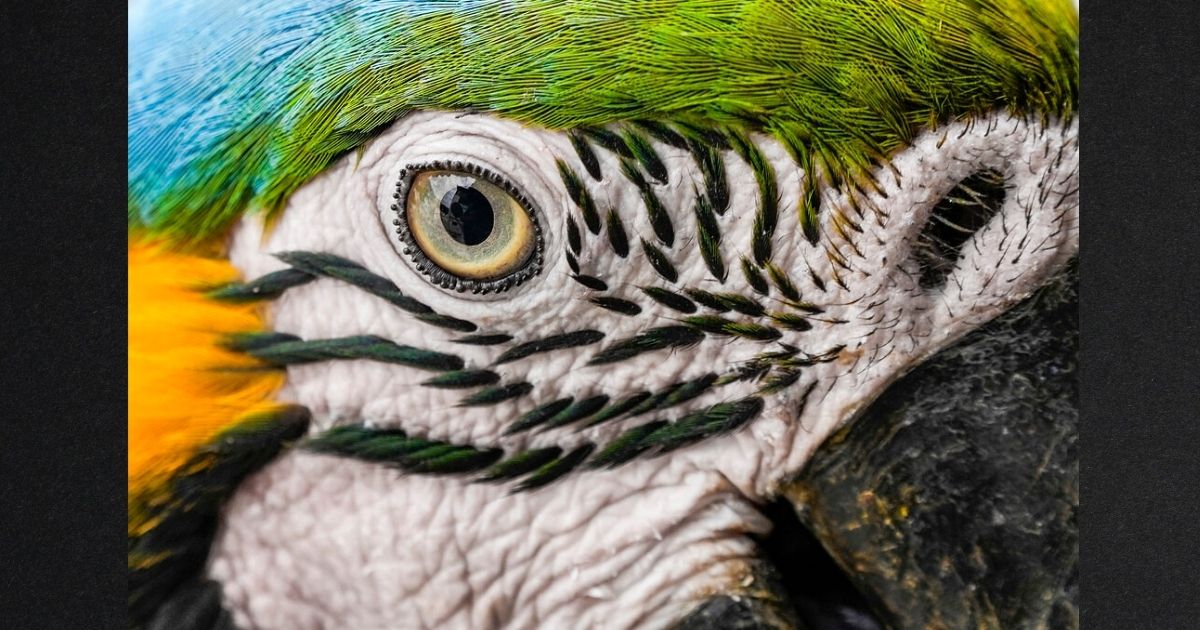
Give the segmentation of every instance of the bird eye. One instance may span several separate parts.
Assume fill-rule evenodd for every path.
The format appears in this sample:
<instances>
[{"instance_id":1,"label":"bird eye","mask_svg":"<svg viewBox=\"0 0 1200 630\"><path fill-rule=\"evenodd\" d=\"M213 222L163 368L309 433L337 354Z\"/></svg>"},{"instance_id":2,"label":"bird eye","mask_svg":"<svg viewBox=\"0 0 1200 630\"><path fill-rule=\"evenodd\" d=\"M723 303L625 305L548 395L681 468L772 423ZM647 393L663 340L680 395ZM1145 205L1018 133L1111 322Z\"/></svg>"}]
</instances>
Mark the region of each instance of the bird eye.
<instances>
[{"instance_id":1,"label":"bird eye","mask_svg":"<svg viewBox=\"0 0 1200 630\"><path fill-rule=\"evenodd\" d=\"M452 164L436 162L426 165L410 166L401 171L396 194L396 230L404 244L403 252L411 258L417 270L444 288L481 293L505 291L535 275L540 269L542 241L540 229L531 206L518 189L501 177L481 167L456 162Z\"/></svg>"}]
</instances>

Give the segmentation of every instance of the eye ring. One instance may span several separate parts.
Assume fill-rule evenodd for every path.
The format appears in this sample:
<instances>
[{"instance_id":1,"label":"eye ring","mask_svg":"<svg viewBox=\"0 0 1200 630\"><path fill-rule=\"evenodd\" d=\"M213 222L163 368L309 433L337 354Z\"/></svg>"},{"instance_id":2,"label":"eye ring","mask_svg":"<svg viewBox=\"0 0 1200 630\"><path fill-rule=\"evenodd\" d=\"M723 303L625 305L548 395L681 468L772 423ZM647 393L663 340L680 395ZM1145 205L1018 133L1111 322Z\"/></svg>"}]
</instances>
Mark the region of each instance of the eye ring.
<instances>
[{"instance_id":1,"label":"eye ring","mask_svg":"<svg viewBox=\"0 0 1200 630\"><path fill-rule=\"evenodd\" d=\"M502 293L519 285L539 274L543 266L544 238L535 207L521 191L504 177L482 166L465 162L436 160L428 162L409 164L400 170L391 208L395 216L392 223L401 243L401 253L408 257L417 271L427 277L431 283L445 289L476 294ZM424 175L456 176L476 178L498 189L511 198L527 220L527 230L533 236L527 246L530 252L511 269L492 277L469 278L447 269L432 258L420 244L420 235L414 233L409 198L417 178ZM455 237L460 243L475 245L459 238Z\"/></svg>"}]
</instances>

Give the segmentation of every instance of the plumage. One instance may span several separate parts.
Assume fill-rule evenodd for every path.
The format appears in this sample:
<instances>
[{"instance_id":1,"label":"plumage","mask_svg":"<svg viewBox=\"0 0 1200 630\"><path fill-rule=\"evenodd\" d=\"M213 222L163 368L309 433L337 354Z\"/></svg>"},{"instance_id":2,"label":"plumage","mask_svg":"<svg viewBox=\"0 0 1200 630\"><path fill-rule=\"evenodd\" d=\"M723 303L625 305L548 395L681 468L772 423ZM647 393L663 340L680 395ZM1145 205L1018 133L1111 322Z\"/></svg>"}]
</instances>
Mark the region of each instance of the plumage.
<instances>
[{"instance_id":1,"label":"plumage","mask_svg":"<svg viewBox=\"0 0 1200 630\"><path fill-rule=\"evenodd\" d=\"M810 394L831 410L794 438L817 440L854 395L833 387L857 379L864 397L880 383L876 362L918 348L924 330L889 320L920 311L889 284L857 303L849 288L908 275L903 251L880 268L873 247L892 235L878 200L906 163L898 153L928 140L928 131L1011 113L1015 122L1071 123L1078 106L1077 16L1063 0L646 0L637 3L602 0L255 0L245 3L168 0L160 6L131 6L129 96L130 356L130 614L137 626L188 576L201 575L221 505L235 485L308 431L308 409L270 402L288 377L287 400L301 401L318 415L298 461L329 464L328 454L415 474L461 475L446 488L492 491L472 482L503 481L511 492L533 491L573 475L562 487L588 490L590 473L732 433L771 407L771 421L729 437L743 452L806 409ZM405 268L418 250L410 210L424 199L445 225L467 207L461 192L427 199L394 181L399 169L450 170L495 184L485 220L530 219L493 234L536 234L536 245L494 249L535 264L468 296L432 258ZM761 500L758 482L777 472L764 460L728 469L747 498ZM387 144L412 120L419 126L404 138L434 156L391 165L407 144ZM933 237L918 242L918 256L941 250L940 270L952 270L960 252ZM348 367L366 374L321 383L304 364L328 363L330 375ZM436 142L422 148L422 120L443 123ZM218 257L234 254L256 277L241 278ZM793 437L783 437L770 457L788 461ZM272 248L287 242L277 261L255 259ZM266 222L234 224L245 213L263 213ZM1003 177L990 204L1006 201ZM214 611L202 588L195 606ZM950 194L972 197L973 183Z\"/></svg>"},{"instance_id":2,"label":"plumage","mask_svg":"<svg viewBox=\"0 0 1200 630\"><path fill-rule=\"evenodd\" d=\"M825 164L835 173L865 166L909 141L918 126L982 111L999 102L1015 113L1037 110L1068 117L1075 112L1078 88L1077 19L1071 3L1006 0L937 3L902 0L874 2L742 0L650 0L633 4L527 0L512 2L438 2L414 0L298 3L293 0L272 0L231 12L226 3L164 2L136 14L130 23L129 216L131 223L184 240L209 237L251 206L273 211L298 186L398 116L419 107L492 112L548 128L598 127L616 120L667 118L741 128L750 125L804 140L822 154L842 156L838 163ZM604 14L606 28L570 28ZM706 24L708 37L689 37L688 24ZM193 24L206 24L206 37L196 37L189 30ZM462 72L486 66L487 73Z\"/></svg>"}]
</instances>

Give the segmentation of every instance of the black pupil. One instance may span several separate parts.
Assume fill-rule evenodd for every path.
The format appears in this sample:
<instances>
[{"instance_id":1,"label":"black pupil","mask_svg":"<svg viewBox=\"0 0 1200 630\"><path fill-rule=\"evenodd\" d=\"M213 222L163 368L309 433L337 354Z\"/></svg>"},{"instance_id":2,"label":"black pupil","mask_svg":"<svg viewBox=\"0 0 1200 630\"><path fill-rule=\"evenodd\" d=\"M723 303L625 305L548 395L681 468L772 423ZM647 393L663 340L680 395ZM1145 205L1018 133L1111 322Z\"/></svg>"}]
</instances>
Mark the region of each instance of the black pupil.
<instances>
[{"instance_id":1,"label":"black pupil","mask_svg":"<svg viewBox=\"0 0 1200 630\"><path fill-rule=\"evenodd\" d=\"M492 231L494 223L494 214L491 205L484 194L474 188L458 186L453 190L447 192L441 201L440 210L441 221L448 234L458 242L471 246L482 243Z\"/></svg>"}]
</instances>

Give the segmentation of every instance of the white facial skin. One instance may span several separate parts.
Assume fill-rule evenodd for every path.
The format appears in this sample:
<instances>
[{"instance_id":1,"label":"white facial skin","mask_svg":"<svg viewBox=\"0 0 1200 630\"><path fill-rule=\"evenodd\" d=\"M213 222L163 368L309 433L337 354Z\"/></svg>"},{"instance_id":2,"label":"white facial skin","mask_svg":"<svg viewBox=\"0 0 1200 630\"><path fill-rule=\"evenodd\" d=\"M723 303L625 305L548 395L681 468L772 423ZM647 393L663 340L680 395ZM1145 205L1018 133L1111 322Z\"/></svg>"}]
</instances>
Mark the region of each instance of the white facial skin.
<instances>
[{"instance_id":1,"label":"white facial skin","mask_svg":"<svg viewBox=\"0 0 1200 630\"><path fill-rule=\"evenodd\" d=\"M471 483L468 476L410 476L377 464L293 449L244 484L227 508L208 572L224 585L226 601L240 626L270 628L661 627L677 621L710 596L753 589L754 535L770 528L754 507L801 467L821 442L915 364L1029 295L1077 251L1077 123L1041 125L997 114L927 132L878 173L882 193L860 198L861 220L837 190L823 190L820 242L814 247L801 236L796 209L804 173L777 142L764 136L751 137L775 169L780 208L771 261L789 274L805 300L823 307L807 332L787 331L776 343L710 336L694 347L651 352L615 364L587 366L597 352L649 328L677 324L684 315L648 300L637 286L733 292L755 298L770 310L786 310L775 287L768 298L754 293L740 271L740 257L749 257L758 190L752 171L733 151L723 152L731 199L728 213L718 217L728 278L722 285L708 272L696 244L695 187L704 188L701 172L688 151L653 142L670 173L669 184L653 186L675 225L675 246L664 249L680 274L676 284L660 278L644 256L639 238L655 243L655 235L636 187L620 174L618 157L594 145L605 179L590 179L565 134L534 129L494 117L432 112L410 115L297 191L267 234L258 218L245 219L232 236L231 259L249 279L287 267L271 254L297 250L331 253L357 262L437 311L515 336L516 343L587 328L604 332L600 343L540 354L492 368L505 382L532 382L531 394L492 406L455 407L467 392L419 386L431 373L403 366L358 360L290 366L283 398L313 411L312 435L343 423L402 428L411 435L515 452L528 447L602 445L632 426L756 394L762 382L744 381L717 387L678 407L581 430L574 426L502 436L503 430L524 412L555 399L606 394L614 398L734 368L742 361L789 343L814 356L842 347L833 360L805 368L793 386L764 398L764 411L734 432L610 470L579 470L533 492L511 493L512 485ZM400 168L435 160L475 163L503 176L529 198L544 236L544 267L537 276L508 292L481 296L434 287L401 252L390 207ZM273 328L308 340L368 334L465 358L468 368L486 368L508 346L474 347L449 342L461 333L428 326L383 300L337 280L323 279L290 290L270 305ZM959 181L983 168L1004 172L1009 188L1001 211L967 243L943 289L923 290L910 249L934 205ZM605 233L590 234L558 175L556 157L577 171L603 214L616 208L630 237L630 255L615 255ZM564 255L568 215L581 227L581 273L605 279L608 294L638 303L643 312L629 317L599 308L586 299L599 294L572 280ZM832 208L839 208L862 229L838 231ZM769 322L726 312L729 319Z\"/></svg>"}]
</instances>

